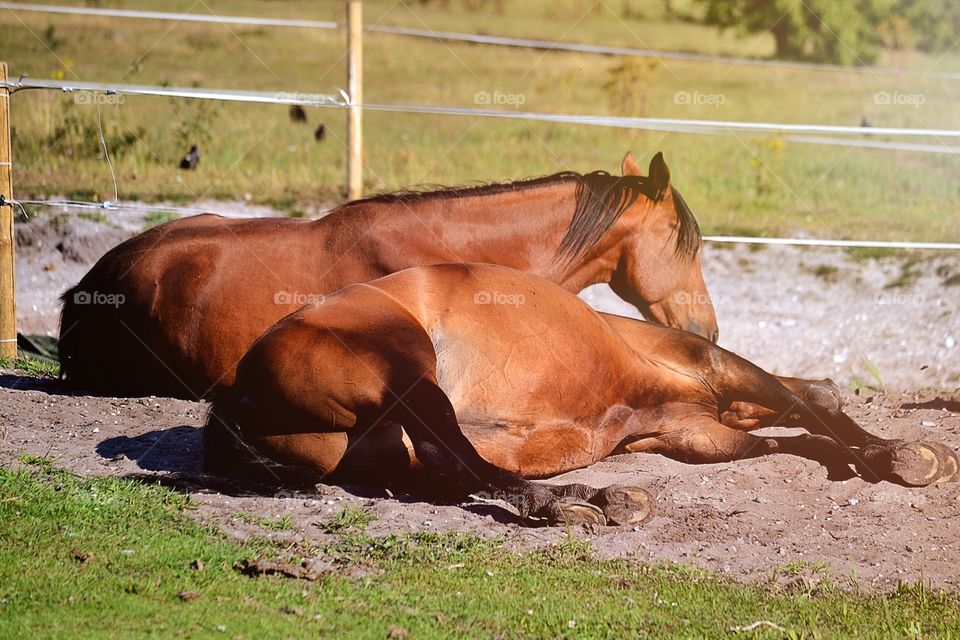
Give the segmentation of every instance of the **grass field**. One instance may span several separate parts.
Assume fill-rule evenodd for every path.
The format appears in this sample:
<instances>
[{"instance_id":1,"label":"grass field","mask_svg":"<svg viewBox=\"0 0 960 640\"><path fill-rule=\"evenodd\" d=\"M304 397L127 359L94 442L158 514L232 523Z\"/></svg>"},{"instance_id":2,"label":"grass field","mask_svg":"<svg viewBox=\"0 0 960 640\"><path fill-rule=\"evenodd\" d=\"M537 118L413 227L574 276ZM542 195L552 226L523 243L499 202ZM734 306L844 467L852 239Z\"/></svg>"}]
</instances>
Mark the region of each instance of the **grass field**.
<instances>
[{"instance_id":1,"label":"grass field","mask_svg":"<svg viewBox=\"0 0 960 640\"><path fill-rule=\"evenodd\" d=\"M645 159L663 149L679 187L707 231L768 235L803 230L825 237L937 240L960 239L960 191L956 182L960 161L954 156L809 145L749 135L717 137L616 130L606 128L403 114L367 113L365 123L367 189L377 191L422 184L498 180L541 175L563 169L616 171L627 148ZM877 126L960 128L960 83L946 80L669 61L654 70L611 71L623 61L610 57L452 44L369 33L365 43L365 99L370 102L404 102L473 106L476 92L507 94L531 111L857 125L865 115ZM308 202L340 200L344 168L344 113L330 110L309 110L310 125L290 123L285 108L128 97L119 104L103 104L99 111L123 199L188 201L206 197L266 202L295 213ZM12 75L279 91L328 92L345 85L342 32L268 28L44 15L0 11L0 36ZM491 9L466 13L456 0L450 6L377 0L364 3L367 22L762 57L772 53L772 40L765 35L741 38L686 20L667 21L655 0L631 1L633 13L625 18L622 1L596 5L585 0L506 2L503 15ZM72 95L34 91L13 98L15 189L18 196L60 195L113 199L110 172L99 148L97 105L77 103ZM327 19L342 19L341 2L229 0L102 2L102 6ZM918 71L955 69L960 56L927 57L918 53L884 60ZM176 164L191 142L200 144L202 159L197 172L178 171ZM877 91L923 97L921 105L884 105L873 99ZM322 119L328 125L325 142L313 141L313 127ZM698 104L678 104L677 92L707 97Z\"/></svg>"},{"instance_id":2,"label":"grass field","mask_svg":"<svg viewBox=\"0 0 960 640\"><path fill-rule=\"evenodd\" d=\"M42 458L21 457L31 470L0 470L0 638L85 637L351 637L376 638L505 637L678 638L727 636L731 629L766 620L780 627L761 626L737 636L754 638L822 638L845 637L955 638L960 636L960 610L955 596L932 592L919 585L904 585L892 595L876 596L841 590L829 578L813 589L805 582L790 590L738 585L722 577L674 565L651 565L632 560L606 561L594 558L588 545L575 537L547 550L522 553L507 551L501 543L463 535L426 534L372 538L363 533L364 513L345 513L326 528L337 535L324 549L298 544L279 546L264 537L232 542L213 527L196 524L189 513L197 507L181 494L161 487L114 478L78 479ZM233 568L240 561L261 558L298 563L301 558L318 556L333 562L334 570L317 581L245 576ZM805 567L786 566L780 572L801 572Z\"/></svg>"}]
</instances>

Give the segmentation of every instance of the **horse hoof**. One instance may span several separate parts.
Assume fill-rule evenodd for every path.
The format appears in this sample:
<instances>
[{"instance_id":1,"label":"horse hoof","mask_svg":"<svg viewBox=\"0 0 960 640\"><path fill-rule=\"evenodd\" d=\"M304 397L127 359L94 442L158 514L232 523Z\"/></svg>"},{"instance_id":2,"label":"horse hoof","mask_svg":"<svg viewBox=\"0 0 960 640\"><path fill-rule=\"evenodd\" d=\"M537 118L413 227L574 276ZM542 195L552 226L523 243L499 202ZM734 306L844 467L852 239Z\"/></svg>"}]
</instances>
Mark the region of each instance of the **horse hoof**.
<instances>
[{"instance_id":1,"label":"horse hoof","mask_svg":"<svg viewBox=\"0 0 960 640\"><path fill-rule=\"evenodd\" d=\"M941 469L940 458L934 448L926 444L917 442L910 442L883 449L868 462L875 463L880 463L881 468L886 466L886 473L875 471L879 477L895 483L907 486L919 487L926 486L936 481L941 476Z\"/></svg>"},{"instance_id":2,"label":"horse hoof","mask_svg":"<svg viewBox=\"0 0 960 640\"><path fill-rule=\"evenodd\" d=\"M829 410L843 410L844 402L840 389L832 379L827 378L816 382L808 387L804 400L811 404L822 407Z\"/></svg>"},{"instance_id":3,"label":"horse hoof","mask_svg":"<svg viewBox=\"0 0 960 640\"><path fill-rule=\"evenodd\" d=\"M944 483L954 481L960 479L960 462L955 452L948 446L938 443L926 443L926 445L932 448L936 453L938 457L940 465L940 476L935 483Z\"/></svg>"},{"instance_id":4,"label":"horse hoof","mask_svg":"<svg viewBox=\"0 0 960 640\"><path fill-rule=\"evenodd\" d=\"M653 515L654 498L643 488L620 485L612 485L599 491L591 501L600 507L609 525L617 526L640 525Z\"/></svg>"},{"instance_id":5,"label":"horse hoof","mask_svg":"<svg viewBox=\"0 0 960 640\"><path fill-rule=\"evenodd\" d=\"M548 520L551 525L595 525L604 526L608 523L603 511L595 505L583 501L570 498L560 498L549 507Z\"/></svg>"}]
</instances>

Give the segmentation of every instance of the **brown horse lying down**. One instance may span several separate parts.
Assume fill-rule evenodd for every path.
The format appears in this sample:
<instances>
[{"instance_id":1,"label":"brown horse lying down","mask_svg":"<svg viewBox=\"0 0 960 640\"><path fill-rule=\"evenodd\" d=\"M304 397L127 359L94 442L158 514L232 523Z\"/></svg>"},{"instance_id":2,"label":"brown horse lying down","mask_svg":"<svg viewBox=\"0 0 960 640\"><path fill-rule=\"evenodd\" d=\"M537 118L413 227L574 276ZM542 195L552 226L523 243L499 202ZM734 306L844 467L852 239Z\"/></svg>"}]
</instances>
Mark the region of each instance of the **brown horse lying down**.
<instances>
[{"instance_id":1,"label":"brown horse lying down","mask_svg":"<svg viewBox=\"0 0 960 640\"><path fill-rule=\"evenodd\" d=\"M692 213L670 182L670 171L659 153L653 159L645 177L629 153L622 163L623 177L597 172L583 175L569 172L527 181L415 193L388 194L348 203L318 221L283 219L231 220L208 214L163 224L113 248L64 296L60 332L61 371L73 386L116 395L168 395L194 399L233 382L236 364L250 346L272 323L307 303L352 283L365 282L409 267L450 262L480 262L505 265L544 277L575 293L599 281L609 283L617 294L638 308L649 319L717 339L716 317L702 277L698 252L700 233ZM120 305L88 304L104 293L123 297Z\"/></svg>"},{"instance_id":2,"label":"brown horse lying down","mask_svg":"<svg viewBox=\"0 0 960 640\"><path fill-rule=\"evenodd\" d=\"M388 483L419 474L431 485L464 494L480 491L512 501L521 513L557 521L640 522L650 511L650 497L641 489L609 488L601 491L580 485L551 486L529 482L593 464L616 451L659 453L692 463L722 462L784 452L820 461L836 477L864 476L916 487L951 478L957 472L957 457L943 445L886 440L867 433L839 409L828 384L787 381L794 390L745 360L691 333L595 312L581 300L546 280L503 267L471 264L446 264L412 269L341 290L321 304L309 304L272 326L239 363L235 388L215 400L205 435L207 469L221 474L237 463L234 436L271 460L302 466L334 481ZM759 437L746 432L762 423L806 428L810 433L791 437Z\"/></svg>"}]
</instances>

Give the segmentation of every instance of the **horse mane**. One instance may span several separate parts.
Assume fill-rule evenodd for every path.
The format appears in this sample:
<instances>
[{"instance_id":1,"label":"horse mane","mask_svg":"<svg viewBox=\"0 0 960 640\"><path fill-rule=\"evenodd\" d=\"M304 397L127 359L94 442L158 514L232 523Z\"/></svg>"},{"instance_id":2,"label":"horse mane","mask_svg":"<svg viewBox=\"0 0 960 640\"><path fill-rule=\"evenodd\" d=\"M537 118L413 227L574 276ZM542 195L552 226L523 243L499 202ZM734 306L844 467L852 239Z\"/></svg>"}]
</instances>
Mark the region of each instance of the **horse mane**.
<instances>
[{"instance_id":1,"label":"horse mane","mask_svg":"<svg viewBox=\"0 0 960 640\"><path fill-rule=\"evenodd\" d=\"M379 194L344 204L340 208L357 205L381 203L385 204L414 203L440 199L450 199L491 195L552 185L572 181L576 181L576 204L573 217L556 253L557 260L568 262L581 255L598 242L628 208L634 204L641 194L653 202L662 197L647 176L615 176L603 171L596 171L585 174L569 171L565 171L546 176L509 182L498 182L452 187L428 184L424 189L404 190ZM678 191L671 187L673 199L678 219L675 252L690 258L698 252L702 242L701 232L693 213Z\"/></svg>"}]
</instances>

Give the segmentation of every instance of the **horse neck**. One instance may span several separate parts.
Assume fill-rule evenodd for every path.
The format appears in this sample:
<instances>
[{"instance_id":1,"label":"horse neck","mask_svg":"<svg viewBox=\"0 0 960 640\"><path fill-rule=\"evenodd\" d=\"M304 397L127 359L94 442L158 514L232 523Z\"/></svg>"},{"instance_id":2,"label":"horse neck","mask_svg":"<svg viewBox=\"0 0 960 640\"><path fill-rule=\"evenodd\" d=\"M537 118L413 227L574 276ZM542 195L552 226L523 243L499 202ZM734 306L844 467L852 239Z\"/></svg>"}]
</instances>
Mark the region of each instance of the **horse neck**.
<instances>
[{"instance_id":1,"label":"horse neck","mask_svg":"<svg viewBox=\"0 0 960 640\"><path fill-rule=\"evenodd\" d=\"M576 186L572 180L558 183L488 194L454 197L412 198L403 202L360 202L340 209L353 220L362 220L365 240L382 246L405 247L404 251L384 252L399 263L388 265L395 269L421 264L423 255L428 254L432 262L479 262L503 265L553 279L562 284L569 267L558 270L555 259L557 248L572 218L575 206Z\"/></svg>"}]
</instances>

